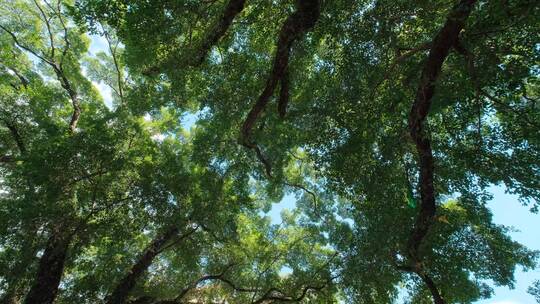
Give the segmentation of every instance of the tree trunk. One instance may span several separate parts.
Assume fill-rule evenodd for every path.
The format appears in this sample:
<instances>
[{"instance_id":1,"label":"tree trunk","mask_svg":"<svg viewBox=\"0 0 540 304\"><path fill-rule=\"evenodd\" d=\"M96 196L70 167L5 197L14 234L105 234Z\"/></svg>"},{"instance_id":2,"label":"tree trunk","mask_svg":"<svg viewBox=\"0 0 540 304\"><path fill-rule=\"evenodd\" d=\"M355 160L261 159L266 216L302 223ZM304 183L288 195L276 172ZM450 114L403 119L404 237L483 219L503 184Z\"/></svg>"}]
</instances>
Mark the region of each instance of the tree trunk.
<instances>
[{"instance_id":1,"label":"tree trunk","mask_svg":"<svg viewBox=\"0 0 540 304\"><path fill-rule=\"evenodd\" d=\"M414 103L409 114L409 129L410 135L415 144L418 155L420 176L420 192L421 200L420 209L415 224L408 241L408 254L414 263L420 264L421 259L420 248L433 223L436 213L436 194L434 184L434 171L435 167L429 132L425 130L424 125L430 109L435 89L443 64L452 48L458 43L459 36L472 9L476 0L461 0L451 11L444 25L432 42L428 57L424 64ZM427 275L419 273L432 294L435 304L444 304L445 302L440 292L434 282Z\"/></svg>"},{"instance_id":2,"label":"tree trunk","mask_svg":"<svg viewBox=\"0 0 540 304\"><path fill-rule=\"evenodd\" d=\"M143 253L137 261L131 268L129 271L119 283L108 298L106 302L108 304L121 304L125 303L130 292L136 284L137 280L141 277L151 264L156 256L161 252L165 244L172 239L178 234L179 230L176 226L174 226L165 231L163 234L156 236L143 252Z\"/></svg>"},{"instance_id":3,"label":"tree trunk","mask_svg":"<svg viewBox=\"0 0 540 304\"><path fill-rule=\"evenodd\" d=\"M433 280L428 276L425 274L419 274L419 275L430 291L432 295L434 302L434 304L445 304L445 302L441 294Z\"/></svg>"},{"instance_id":4,"label":"tree trunk","mask_svg":"<svg viewBox=\"0 0 540 304\"><path fill-rule=\"evenodd\" d=\"M63 273L66 256L73 234L62 230L62 227L57 227L53 229L52 233L47 242L46 247L41 258L40 259L36 279L29 291L24 302L26 304L48 304L52 303L56 297L61 278Z\"/></svg>"},{"instance_id":5,"label":"tree trunk","mask_svg":"<svg viewBox=\"0 0 540 304\"><path fill-rule=\"evenodd\" d=\"M440 74L443 64L449 53L451 48L455 45L476 0L463 0L454 7L447 18L446 22L432 42L429 54L422 71L420 82L413 105L409 114L409 127L410 135L414 142L419 156L420 178L420 190L421 200L420 211L416 221L415 226L408 244L410 254L414 260L418 259L418 250L432 223L436 210L435 199L436 195L433 183L434 171L434 163L432 150L429 135L424 128L424 123L427 118L435 90L436 82Z\"/></svg>"}]
</instances>

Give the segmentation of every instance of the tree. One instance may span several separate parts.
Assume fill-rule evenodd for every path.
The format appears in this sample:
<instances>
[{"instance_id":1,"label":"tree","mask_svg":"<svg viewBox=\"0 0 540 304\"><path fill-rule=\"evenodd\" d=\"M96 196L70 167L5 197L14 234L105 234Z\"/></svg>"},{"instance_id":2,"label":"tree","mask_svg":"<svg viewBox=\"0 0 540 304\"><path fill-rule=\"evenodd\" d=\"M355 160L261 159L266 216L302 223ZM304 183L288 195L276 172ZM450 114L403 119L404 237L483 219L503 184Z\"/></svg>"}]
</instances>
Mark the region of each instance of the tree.
<instances>
[{"instance_id":1,"label":"tree","mask_svg":"<svg viewBox=\"0 0 540 304\"><path fill-rule=\"evenodd\" d=\"M491 296L489 282L512 287L515 267L535 268L537 253L510 239L507 228L492 223L488 186L502 184L536 212L540 200L539 93L538 79L540 6L534 1L429 1L179 1L99 0L55 1L19 0L2 2L0 26L0 92L2 96L0 162L0 295L5 303L182 303L189 301L244 303L311 302L391 303L405 289L410 303L468 303ZM282 223L274 224L263 214L286 195L295 195L296 208L282 213ZM89 53L90 35L103 41L103 52ZM113 94L105 101L93 84L106 84Z\"/></svg>"}]
</instances>

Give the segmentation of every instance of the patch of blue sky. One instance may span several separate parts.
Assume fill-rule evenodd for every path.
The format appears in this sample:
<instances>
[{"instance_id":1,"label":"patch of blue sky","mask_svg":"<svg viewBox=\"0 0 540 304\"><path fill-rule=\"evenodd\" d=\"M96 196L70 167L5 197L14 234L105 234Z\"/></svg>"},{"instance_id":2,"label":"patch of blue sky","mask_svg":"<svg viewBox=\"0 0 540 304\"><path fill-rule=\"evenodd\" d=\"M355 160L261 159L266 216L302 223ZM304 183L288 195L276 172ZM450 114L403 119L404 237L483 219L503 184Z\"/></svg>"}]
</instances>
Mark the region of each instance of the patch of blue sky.
<instances>
[{"instance_id":1,"label":"patch of blue sky","mask_svg":"<svg viewBox=\"0 0 540 304\"><path fill-rule=\"evenodd\" d=\"M89 51L91 55L95 55L100 52L104 52L110 55L108 48L107 40L102 36L94 34L90 34L92 35L89 35L90 41Z\"/></svg>"},{"instance_id":2,"label":"patch of blue sky","mask_svg":"<svg viewBox=\"0 0 540 304\"><path fill-rule=\"evenodd\" d=\"M88 36L90 37L89 54L90 56L94 56L100 52L104 52L109 55L111 54L108 49L108 45L106 39L102 36L93 34ZM99 91L103 99L106 106L110 109L112 109L113 105L112 89L102 81L98 82L92 80L92 83ZM85 70L83 67L83 74L85 74Z\"/></svg>"},{"instance_id":3,"label":"patch of blue sky","mask_svg":"<svg viewBox=\"0 0 540 304\"><path fill-rule=\"evenodd\" d=\"M517 196L505 193L505 188L500 186L493 186L490 190L494 197L489 206L493 213L493 221L497 224L513 227L514 231L510 232L511 237L516 241L524 245L533 250L540 250L540 238L538 234L540 230L540 215L529 212L529 207L524 206L519 202ZM540 279L540 269L525 272L521 269L517 269L515 275L516 281L514 290L507 287L500 287L494 286L495 293L492 299L475 302L477 304L530 304L535 303L534 297L526 292L528 287L532 285L533 281Z\"/></svg>"},{"instance_id":4,"label":"patch of blue sky","mask_svg":"<svg viewBox=\"0 0 540 304\"><path fill-rule=\"evenodd\" d=\"M200 117L201 111L198 111L194 113L187 113L183 115L181 120L181 124L184 129L189 130L196 124Z\"/></svg>"}]
</instances>

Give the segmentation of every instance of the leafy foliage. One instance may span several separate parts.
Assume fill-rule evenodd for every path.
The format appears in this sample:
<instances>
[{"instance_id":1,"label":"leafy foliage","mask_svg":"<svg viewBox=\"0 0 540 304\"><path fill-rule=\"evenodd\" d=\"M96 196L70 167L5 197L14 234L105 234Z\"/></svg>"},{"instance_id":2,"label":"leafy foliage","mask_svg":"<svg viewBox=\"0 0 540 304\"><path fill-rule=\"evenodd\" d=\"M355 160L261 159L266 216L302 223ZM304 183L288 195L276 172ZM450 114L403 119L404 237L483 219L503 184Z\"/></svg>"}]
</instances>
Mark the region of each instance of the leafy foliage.
<instances>
[{"instance_id":1,"label":"leafy foliage","mask_svg":"<svg viewBox=\"0 0 540 304\"><path fill-rule=\"evenodd\" d=\"M409 303L469 303L492 296L491 284L513 286L515 267L535 268L538 254L509 238L509 228L492 223L489 186L503 185L536 213L540 200L539 64L540 7L536 1L327 1L313 0L281 1L0 0L0 296L4 303L186 303L190 301L240 303L393 303L405 291ZM278 225L266 213L284 197L295 202L295 208L283 211ZM112 96L105 96L97 87L107 87ZM90 51L99 41L100 51Z\"/></svg>"}]
</instances>

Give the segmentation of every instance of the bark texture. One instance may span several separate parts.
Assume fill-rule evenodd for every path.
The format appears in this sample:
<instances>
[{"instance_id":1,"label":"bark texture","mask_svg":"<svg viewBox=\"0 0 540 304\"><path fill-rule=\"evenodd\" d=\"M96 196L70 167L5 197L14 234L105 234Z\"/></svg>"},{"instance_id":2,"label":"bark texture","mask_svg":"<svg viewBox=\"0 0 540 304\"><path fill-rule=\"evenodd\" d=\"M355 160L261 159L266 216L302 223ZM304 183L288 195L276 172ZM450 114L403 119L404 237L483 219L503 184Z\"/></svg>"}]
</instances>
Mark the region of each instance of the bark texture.
<instances>
[{"instance_id":1,"label":"bark texture","mask_svg":"<svg viewBox=\"0 0 540 304\"><path fill-rule=\"evenodd\" d=\"M436 208L435 199L435 192L433 183L434 167L433 155L429 136L424 128L424 123L427 117L431 104L435 89L436 82L438 79L444 61L447 57L450 50L458 40L459 34L463 28L466 20L469 15L475 0L462 0L459 4L454 7L447 19L446 23L434 39L427 59L423 68L420 82L413 105L410 112L408 122L410 135L416 146L419 159L420 175L420 190L421 200L420 211L413 232L409 241L410 256L417 258L418 249L423 239L427 233L435 215Z\"/></svg>"},{"instance_id":2,"label":"bark texture","mask_svg":"<svg viewBox=\"0 0 540 304\"><path fill-rule=\"evenodd\" d=\"M320 4L319 0L298 0L296 6L296 11L289 16L281 27L277 44L277 49L274 57L272 69L266 81L265 87L245 119L241 129L241 143L246 147L254 150L259 160L263 163L267 175L271 177L271 167L269 162L264 156L258 145L250 138L252 130L257 120L267 105L278 84L281 83L281 89L278 104L278 111L281 117L284 117L289 99L288 86L289 88L289 79L287 70L289 62L291 49L294 42L304 34L315 26L320 14Z\"/></svg>"},{"instance_id":3,"label":"bark texture","mask_svg":"<svg viewBox=\"0 0 540 304\"><path fill-rule=\"evenodd\" d=\"M136 284L137 280L141 277L151 264L156 256L161 252L161 248L178 234L179 229L176 227L171 227L162 234L153 239L151 243L148 245L143 253L129 271L118 284L109 297L107 301L108 304L118 304L125 303L130 292Z\"/></svg>"},{"instance_id":4,"label":"bark texture","mask_svg":"<svg viewBox=\"0 0 540 304\"><path fill-rule=\"evenodd\" d=\"M119 283L108 298L106 302L108 304L122 304L126 302L131 291L137 282L150 266L157 255L170 246L165 246L179 234L179 228L174 226L169 228L163 233L155 237L152 241L146 248L135 264L131 268L129 271ZM194 228L183 234L179 237L178 242L195 232L198 228Z\"/></svg>"},{"instance_id":5,"label":"bark texture","mask_svg":"<svg viewBox=\"0 0 540 304\"><path fill-rule=\"evenodd\" d=\"M434 221L436 213L436 195L434 187L434 163L433 154L428 132L424 129L424 123L429 112L437 81L443 64L451 49L456 43L476 0L462 0L452 9L444 25L432 42L428 57L423 66L420 82L409 116L408 122L410 135L416 147L420 171L420 192L421 200L420 209L408 243L409 256L415 264L421 265L421 259L419 249L422 243ZM445 303L433 280L420 271L418 273L431 292L435 303L440 304Z\"/></svg>"},{"instance_id":6,"label":"bark texture","mask_svg":"<svg viewBox=\"0 0 540 304\"><path fill-rule=\"evenodd\" d=\"M291 48L294 41L300 37L306 32L314 27L320 15L320 4L318 0L301 0L297 2L297 8L295 12L288 17L281 28L278 40L276 53L274 57L273 66L270 74L267 79L265 88L252 108L244 122L242 128L242 135L244 140L248 140L252 129L257 119L266 106L276 87L278 82L282 80L288 66ZM288 87L287 81L283 81L282 87ZM281 108L284 108L282 104Z\"/></svg>"},{"instance_id":7,"label":"bark texture","mask_svg":"<svg viewBox=\"0 0 540 304\"><path fill-rule=\"evenodd\" d=\"M61 227L55 227L47 242L44 252L40 259L36 278L25 299L24 304L48 304L53 303L57 295L59 286L63 272L69 246L71 242L73 235L72 233L68 232Z\"/></svg>"},{"instance_id":8,"label":"bark texture","mask_svg":"<svg viewBox=\"0 0 540 304\"><path fill-rule=\"evenodd\" d=\"M202 64L211 48L223 37L232 23L234 19L244 8L246 0L230 0L225 8L221 17L218 21L208 32L201 42L200 47L193 61L188 64L194 67L198 66Z\"/></svg>"}]
</instances>

